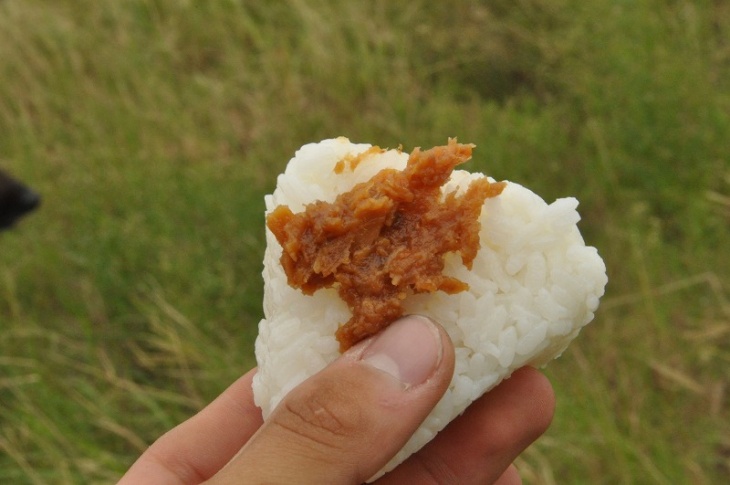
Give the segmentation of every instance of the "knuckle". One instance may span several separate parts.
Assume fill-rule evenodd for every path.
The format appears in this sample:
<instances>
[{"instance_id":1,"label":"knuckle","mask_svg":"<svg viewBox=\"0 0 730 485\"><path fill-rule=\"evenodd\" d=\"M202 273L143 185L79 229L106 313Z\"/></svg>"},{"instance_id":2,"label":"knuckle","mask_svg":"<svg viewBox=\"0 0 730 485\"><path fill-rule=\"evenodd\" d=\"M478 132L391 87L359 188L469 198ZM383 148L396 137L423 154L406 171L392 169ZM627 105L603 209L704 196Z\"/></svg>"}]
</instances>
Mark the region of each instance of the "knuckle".
<instances>
[{"instance_id":1,"label":"knuckle","mask_svg":"<svg viewBox=\"0 0 730 485\"><path fill-rule=\"evenodd\" d=\"M315 386L308 386L295 390L284 401L275 419L278 424L308 442L329 448L342 448L345 442L349 443L354 439L359 439L368 428L366 416L356 396L343 390L343 386L332 380L327 380Z\"/></svg>"}]
</instances>

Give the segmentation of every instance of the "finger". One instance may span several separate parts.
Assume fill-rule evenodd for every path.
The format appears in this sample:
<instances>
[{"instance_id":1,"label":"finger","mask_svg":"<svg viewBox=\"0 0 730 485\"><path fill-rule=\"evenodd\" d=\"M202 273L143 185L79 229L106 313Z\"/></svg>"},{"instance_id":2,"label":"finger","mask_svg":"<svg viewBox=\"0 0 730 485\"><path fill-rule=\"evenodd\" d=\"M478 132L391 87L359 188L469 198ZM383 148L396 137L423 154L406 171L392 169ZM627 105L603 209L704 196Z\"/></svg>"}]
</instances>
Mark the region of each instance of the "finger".
<instances>
[{"instance_id":1,"label":"finger","mask_svg":"<svg viewBox=\"0 0 730 485\"><path fill-rule=\"evenodd\" d=\"M493 485L522 485L522 480L517 469L513 463L505 471L497 480Z\"/></svg>"},{"instance_id":2,"label":"finger","mask_svg":"<svg viewBox=\"0 0 730 485\"><path fill-rule=\"evenodd\" d=\"M245 477L246 483L359 484L371 477L401 448L443 395L452 376L454 362L453 347L445 331L425 318L412 316L395 322L377 336L350 349L337 360L288 394L237 457L210 482L217 484L240 483Z\"/></svg>"},{"instance_id":3,"label":"finger","mask_svg":"<svg viewBox=\"0 0 730 485\"><path fill-rule=\"evenodd\" d=\"M508 379L473 403L464 414L453 421L427 445L394 470L377 482L381 485L403 483L448 484L494 483L526 447L546 431L552 419L555 403L555 398L551 385L545 376L533 368L527 367L517 371Z\"/></svg>"},{"instance_id":4,"label":"finger","mask_svg":"<svg viewBox=\"0 0 730 485\"><path fill-rule=\"evenodd\" d=\"M261 410L253 403L251 383L255 372L254 368L236 381L217 398L197 414L164 435L151 445L133 465L120 481L119 485L141 485L148 484L189 485L201 483L211 477L233 457L262 424Z\"/></svg>"}]
</instances>

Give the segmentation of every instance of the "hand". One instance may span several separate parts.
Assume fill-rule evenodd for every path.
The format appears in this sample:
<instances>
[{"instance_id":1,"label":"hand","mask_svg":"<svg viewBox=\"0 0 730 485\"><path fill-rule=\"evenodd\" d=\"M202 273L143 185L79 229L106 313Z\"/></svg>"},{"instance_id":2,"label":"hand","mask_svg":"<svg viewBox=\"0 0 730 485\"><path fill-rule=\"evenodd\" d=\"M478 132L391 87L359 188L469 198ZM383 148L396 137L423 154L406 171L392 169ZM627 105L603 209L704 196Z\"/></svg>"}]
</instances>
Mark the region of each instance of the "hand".
<instances>
[{"instance_id":1,"label":"hand","mask_svg":"<svg viewBox=\"0 0 730 485\"><path fill-rule=\"evenodd\" d=\"M404 444L436 404L447 388L453 373L454 353L450 339L441 327L422 317L406 317L394 323L378 335L351 348L326 368L290 392L264 423L260 411L253 402L251 385L255 369L243 376L198 414L162 436L139 458L120 481L120 485L157 484L182 485L194 484L275 483L359 484L373 476ZM554 408L554 395L548 380L534 368L523 368L473 404L423 448L395 469L378 480L378 484L522 483L512 461L549 427Z\"/></svg>"}]
</instances>

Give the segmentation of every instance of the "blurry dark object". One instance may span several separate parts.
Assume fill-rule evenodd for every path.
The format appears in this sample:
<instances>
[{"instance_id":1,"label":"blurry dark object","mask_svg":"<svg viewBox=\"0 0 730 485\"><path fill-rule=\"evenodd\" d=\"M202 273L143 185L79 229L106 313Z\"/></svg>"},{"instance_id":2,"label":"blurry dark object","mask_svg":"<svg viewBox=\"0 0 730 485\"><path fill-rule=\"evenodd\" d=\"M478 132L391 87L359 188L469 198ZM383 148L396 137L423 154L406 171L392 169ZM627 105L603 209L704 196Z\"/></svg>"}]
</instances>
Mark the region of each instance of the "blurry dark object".
<instances>
[{"instance_id":1,"label":"blurry dark object","mask_svg":"<svg viewBox=\"0 0 730 485\"><path fill-rule=\"evenodd\" d=\"M40 202L40 196L29 188L12 178L7 174L0 170L0 231L10 228L20 217L36 208Z\"/></svg>"}]
</instances>

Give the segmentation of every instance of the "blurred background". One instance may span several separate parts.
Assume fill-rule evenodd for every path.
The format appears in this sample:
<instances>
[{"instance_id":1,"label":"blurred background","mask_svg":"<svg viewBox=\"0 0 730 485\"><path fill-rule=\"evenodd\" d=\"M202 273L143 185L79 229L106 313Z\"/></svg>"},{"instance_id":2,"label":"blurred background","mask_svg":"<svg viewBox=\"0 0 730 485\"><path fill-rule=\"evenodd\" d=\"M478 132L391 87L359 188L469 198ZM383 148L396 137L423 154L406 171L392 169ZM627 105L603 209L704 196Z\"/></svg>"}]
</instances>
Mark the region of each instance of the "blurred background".
<instances>
[{"instance_id":1,"label":"blurred background","mask_svg":"<svg viewBox=\"0 0 730 485\"><path fill-rule=\"evenodd\" d=\"M268 2L240 0L0 0L0 166L42 194L43 205L11 231L0 233L0 482L18 484L113 483L151 441L201 408L254 363L253 342L262 313L263 196L274 188L275 178L301 144L341 135L386 147L432 147L454 136L478 146L468 168L526 185L549 201L565 195L579 198L584 239L598 248L608 266L609 286L595 320L565 354L546 369L558 395L558 411L550 431L520 458L518 465L527 484L715 484L730 475L730 3L718 0L598 0L390 1L287 0Z\"/></svg>"}]
</instances>

